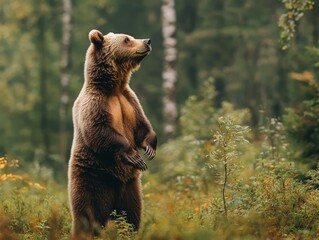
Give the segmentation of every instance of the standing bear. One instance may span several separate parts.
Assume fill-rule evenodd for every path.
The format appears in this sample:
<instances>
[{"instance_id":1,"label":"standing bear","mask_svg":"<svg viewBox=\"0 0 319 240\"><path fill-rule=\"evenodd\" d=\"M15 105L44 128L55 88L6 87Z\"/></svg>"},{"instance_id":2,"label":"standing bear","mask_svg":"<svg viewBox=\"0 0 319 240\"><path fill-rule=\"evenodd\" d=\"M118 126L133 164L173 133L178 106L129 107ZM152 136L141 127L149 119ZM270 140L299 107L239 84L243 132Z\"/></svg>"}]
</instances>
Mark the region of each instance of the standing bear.
<instances>
[{"instance_id":1,"label":"standing bear","mask_svg":"<svg viewBox=\"0 0 319 240\"><path fill-rule=\"evenodd\" d=\"M129 83L132 72L140 66L141 62L151 51L151 39L136 39L129 35L109 33L105 36L99 30L92 30L89 34L90 45L86 54L84 73L84 85L73 106L73 116L74 132L68 176L68 187L72 218L72 239L85 239L93 234L94 226L104 226L114 210L118 213L125 211L127 215L127 221L132 224L136 231L140 226L142 203L140 178L142 171L146 170L147 166L139 154L138 149L143 149L149 160L153 159L155 155L157 142L156 135L139 102L138 98L130 87Z\"/></svg>"}]
</instances>

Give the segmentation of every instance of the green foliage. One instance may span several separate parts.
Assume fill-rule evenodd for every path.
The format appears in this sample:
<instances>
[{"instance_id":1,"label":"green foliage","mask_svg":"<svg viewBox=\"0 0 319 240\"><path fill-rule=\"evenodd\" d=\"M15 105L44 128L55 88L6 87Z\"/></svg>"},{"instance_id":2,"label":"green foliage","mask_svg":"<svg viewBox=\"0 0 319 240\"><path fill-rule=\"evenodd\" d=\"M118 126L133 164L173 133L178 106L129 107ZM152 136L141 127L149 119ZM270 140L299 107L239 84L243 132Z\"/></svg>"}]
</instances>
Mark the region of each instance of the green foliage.
<instances>
[{"instance_id":1,"label":"green foliage","mask_svg":"<svg viewBox=\"0 0 319 240\"><path fill-rule=\"evenodd\" d=\"M0 198L0 239L69 239L70 224L71 222L68 205L66 201L66 194L65 190L66 186L60 186L54 183L48 188L37 182L30 180L29 174L17 171L19 165L17 160L11 160L7 158L0 158L0 189L1 193Z\"/></svg>"},{"instance_id":2,"label":"green foliage","mask_svg":"<svg viewBox=\"0 0 319 240\"><path fill-rule=\"evenodd\" d=\"M308 191L308 185L301 184L296 178L300 170L296 167L294 162L292 162L287 140L282 123L275 119L270 119L268 125L261 129L264 135L265 141L261 150L260 158L257 159L256 168L258 175L251 177L252 182L250 191L253 193L253 198L255 202L254 210L260 213L268 223L271 231L277 229L279 235L285 235L294 234L305 237L311 237L317 227L318 220L314 215L318 214L316 207L317 203L313 200L319 197L317 191Z\"/></svg>"},{"instance_id":3,"label":"green foliage","mask_svg":"<svg viewBox=\"0 0 319 240\"><path fill-rule=\"evenodd\" d=\"M214 125L214 120L213 116L215 110L213 105L214 103L214 99L216 95L214 85L214 79L210 78L204 82L200 88L199 93L199 97L194 95L189 97L185 103L185 106L181 110L180 122L181 122L182 135L193 135L198 138L202 138L207 139L209 136L209 132L201 126L206 126L209 128Z\"/></svg>"},{"instance_id":4,"label":"green foliage","mask_svg":"<svg viewBox=\"0 0 319 240\"><path fill-rule=\"evenodd\" d=\"M227 218L228 201L232 201L232 196L229 196L226 192L227 189L234 190L234 183L238 182L237 175L237 171L243 166L238 162L238 158L240 153L238 149L239 145L249 141L244 137L249 131L249 127L243 127L240 125L236 124L234 120L229 116L224 117L220 117L217 121L217 128L213 135L214 143L213 149L209 155L211 160L209 164L208 163L209 168L216 168L218 172L223 172L219 175L218 182L221 186L223 209L224 214Z\"/></svg>"},{"instance_id":5,"label":"green foliage","mask_svg":"<svg viewBox=\"0 0 319 240\"><path fill-rule=\"evenodd\" d=\"M160 176L156 177L162 182L169 180L169 192L164 190L175 203L165 201L165 208L170 208L170 213L176 216L176 221L183 219L189 221L188 229L181 227L182 223L169 223L170 229L180 228L177 234L175 229L165 233L169 235L176 235L186 238L193 234L190 229L199 224L207 236L222 239L236 239L293 238L316 239L319 224L318 209L319 194L315 188L318 183L318 172L303 173L308 176L307 183L299 182L298 177L302 170L293 162L292 149L288 142L284 125L276 118L269 118L261 128L259 137L263 142L253 142L248 145L242 145L247 141L249 128L242 126L244 114L240 116L234 109L225 106L221 109L209 108L213 119L211 127L213 134L213 138L207 139L205 134L192 135L192 141L197 143L196 150L182 138L170 142L169 147L165 145L160 149L160 157L159 161L163 162L162 170L159 170ZM202 106L211 106L209 98L197 97L195 101L188 101L182 112L187 114L186 121L200 123L196 110L202 110ZM203 121L201 127L205 129L208 121ZM182 129L183 133L192 134L186 130ZM256 149L260 153L256 154L251 149ZM188 127L187 123L182 125L184 129ZM154 221L158 224L163 224L160 220ZM153 192L151 196L160 197ZM163 159L162 151L166 153ZM205 156L209 157L209 164ZM173 176L167 179L166 175ZM197 138L205 135L205 138ZM206 165L210 168L202 168ZM210 231L204 231L210 227ZM181 119L186 117L182 114ZM166 172L164 177L162 171ZM193 111L193 115L188 113Z\"/></svg>"},{"instance_id":6,"label":"green foliage","mask_svg":"<svg viewBox=\"0 0 319 240\"><path fill-rule=\"evenodd\" d=\"M115 226L114 226L116 231L115 232L113 237L110 236L110 231L111 233L113 231L108 229L105 231L107 237L113 239L113 238L120 239L131 239L136 235L134 232L133 226L131 224L127 223L127 216L125 212L123 210L123 212L119 214L115 211L114 210L111 214L111 216L115 218L114 222Z\"/></svg>"},{"instance_id":7,"label":"green foliage","mask_svg":"<svg viewBox=\"0 0 319 240\"><path fill-rule=\"evenodd\" d=\"M297 25L301 18L304 16L304 12L308 10L313 10L314 0L282 0L282 2L287 12L283 14L280 16L278 26L283 29L282 30L280 36L282 47L283 51L284 50L288 49L292 40L295 36Z\"/></svg>"},{"instance_id":8,"label":"green foliage","mask_svg":"<svg viewBox=\"0 0 319 240\"><path fill-rule=\"evenodd\" d=\"M214 106L214 96L216 95L214 85L214 80L210 78L200 86L198 96L190 96L181 110L181 114L180 118L181 124L181 136L161 146L162 150L159 152L158 157L160 159L160 168L168 171L164 178L165 179L174 179L178 176L182 175L186 173L190 177L197 174L207 172L204 166L206 162L204 155L208 154L211 144L211 132L215 131L219 117L228 115L237 119L239 124L246 122L247 124L249 117L249 113L247 109L243 109L235 110L231 103L223 102L221 108L217 109ZM207 181L206 177L211 178L211 177L204 174L202 180L203 181ZM165 152L165 155L161 155L161 152ZM181 160L176 162L176 159L180 159Z\"/></svg>"},{"instance_id":9,"label":"green foliage","mask_svg":"<svg viewBox=\"0 0 319 240\"><path fill-rule=\"evenodd\" d=\"M307 100L303 101L303 107L299 109L287 109L287 113L284 117L285 122L289 136L296 149L296 157L299 161L307 163L313 168L318 168L319 150L318 141L319 143L319 117L318 119L319 111L319 86L313 78L302 78L298 80L306 81L307 85L312 91L311 97Z\"/></svg>"},{"instance_id":10,"label":"green foliage","mask_svg":"<svg viewBox=\"0 0 319 240\"><path fill-rule=\"evenodd\" d=\"M271 118L266 122L266 126L260 127L260 131L264 139L264 143L262 147L260 156L258 160L263 164L270 164L271 166L280 165L281 162L285 162L286 159L290 157L289 146L287 139L285 130L283 124L277 118ZM269 162L263 163L264 159L271 161Z\"/></svg>"}]
</instances>

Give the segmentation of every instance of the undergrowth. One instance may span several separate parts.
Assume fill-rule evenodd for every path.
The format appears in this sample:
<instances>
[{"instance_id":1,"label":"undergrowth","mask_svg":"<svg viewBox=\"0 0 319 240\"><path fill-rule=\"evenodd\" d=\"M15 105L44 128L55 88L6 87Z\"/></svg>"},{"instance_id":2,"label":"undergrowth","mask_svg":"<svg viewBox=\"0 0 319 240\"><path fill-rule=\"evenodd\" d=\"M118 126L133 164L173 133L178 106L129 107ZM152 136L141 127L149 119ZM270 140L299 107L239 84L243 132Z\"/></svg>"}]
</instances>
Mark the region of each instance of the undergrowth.
<instances>
[{"instance_id":1,"label":"undergrowth","mask_svg":"<svg viewBox=\"0 0 319 240\"><path fill-rule=\"evenodd\" d=\"M100 239L273 239L319 239L319 175L317 170L306 171L299 163L291 161L295 151L288 142L284 125L278 119L270 118L260 130L258 141L254 140L249 128L245 126L248 118L247 110L236 110L228 103L223 103L222 108L215 110L209 93L213 94L211 79L205 85L198 97L191 97L182 111L182 133L180 137L161 146L156 159L149 164L150 170L144 173L143 180L144 211L141 229L136 233L126 221L125 213L112 213L115 220L108 223L107 227L101 229ZM0 161L0 239L70 239L71 219L67 197L66 183L58 183L52 180L47 168L38 168L41 174L34 175L35 168L27 171L24 166L20 167L18 161L2 157ZM209 109L204 118L200 117L205 109ZM301 180L300 175L307 176Z\"/></svg>"}]
</instances>

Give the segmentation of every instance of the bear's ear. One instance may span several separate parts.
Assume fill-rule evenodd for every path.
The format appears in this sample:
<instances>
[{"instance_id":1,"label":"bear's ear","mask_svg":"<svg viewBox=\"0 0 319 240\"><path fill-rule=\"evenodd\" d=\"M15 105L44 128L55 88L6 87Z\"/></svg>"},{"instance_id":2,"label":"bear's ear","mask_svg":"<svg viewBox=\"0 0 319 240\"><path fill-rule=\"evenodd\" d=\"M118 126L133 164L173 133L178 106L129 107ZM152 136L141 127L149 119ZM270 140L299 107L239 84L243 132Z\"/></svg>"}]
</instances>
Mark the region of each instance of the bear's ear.
<instances>
[{"instance_id":1,"label":"bear's ear","mask_svg":"<svg viewBox=\"0 0 319 240\"><path fill-rule=\"evenodd\" d=\"M89 34L89 38L90 42L94 44L96 46L97 46L101 47L103 43L104 39L104 37L102 33L100 31L96 30L91 30Z\"/></svg>"}]
</instances>

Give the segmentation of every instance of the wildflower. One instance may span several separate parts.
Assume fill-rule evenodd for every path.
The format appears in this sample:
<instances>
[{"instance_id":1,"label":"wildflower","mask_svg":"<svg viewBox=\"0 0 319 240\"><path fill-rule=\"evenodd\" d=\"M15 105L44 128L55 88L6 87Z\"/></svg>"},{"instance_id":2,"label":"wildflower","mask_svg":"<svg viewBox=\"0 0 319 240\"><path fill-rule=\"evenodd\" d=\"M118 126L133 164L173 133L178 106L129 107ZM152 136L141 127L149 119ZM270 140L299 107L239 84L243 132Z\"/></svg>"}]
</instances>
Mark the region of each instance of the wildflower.
<instances>
[{"instance_id":1,"label":"wildflower","mask_svg":"<svg viewBox=\"0 0 319 240\"><path fill-rule=\"evenodd\" d=\"M13 174L3 174L0 176L0 180L2 181L11 180L15 181L16 180L23 180L23 178L21 176Z\"/></svg>"},{"instance_id":2,"label":"wildflower","mask_svg":"<svg viewBox=\"0 0 319 240\"><path fill-rule=\"evenodd\" d=\"M28 184L29 186L33 186L38 189L41 190L46 190L46 187L45 187L40 184L35 182L30 182L29 180Z\"/></svg>"},{"instance_id":3,"label":"wildflower","mask_svg":"<svg viewBox=\"0 0 319 240\"><path fill-rule=\"evenodd\" d=\"M4 157L0 157L0 169L4 169L2 168L6 167L7 163L7 161Z\"/></svg>"},{"instance_id":4,"label":"wildflower","mask_svg":"<svg viewBox=\"0 0 319 240\"><path fill-rule=\"evenodd\" d=\"M311 85L315 85L316 83L316 81L313 74L312 73L308 71L305 71L301 73L294 73L296 72L290 73L290 77L295 80L300 81L306 82L307 84Z\"/></svg>"},{"instance_id":5,"label":"wildflower","mask_svg":"<svg viewBox=\"0 0 319 240\"><path fill-rule=\"evenodd\" d=\"M206 208L210 206L210 203L208 202L204 202L206 203L202 204L203 205L201 206Z\"/></svg>"}]
</instances>

